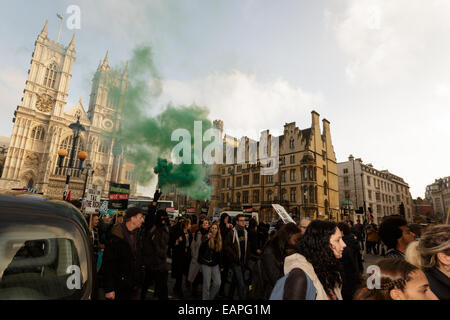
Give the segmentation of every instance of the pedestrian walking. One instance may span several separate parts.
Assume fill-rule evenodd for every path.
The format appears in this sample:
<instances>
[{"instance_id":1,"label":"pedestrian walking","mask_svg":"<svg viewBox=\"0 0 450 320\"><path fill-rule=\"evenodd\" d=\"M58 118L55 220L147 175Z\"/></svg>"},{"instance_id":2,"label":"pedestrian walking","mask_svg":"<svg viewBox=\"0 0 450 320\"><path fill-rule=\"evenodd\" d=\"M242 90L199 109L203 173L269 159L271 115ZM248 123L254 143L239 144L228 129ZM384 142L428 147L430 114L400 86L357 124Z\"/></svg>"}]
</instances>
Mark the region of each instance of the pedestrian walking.
<instances>
[{"instance_id":1,"label":"pedestrian walking","mask_svg":"<svg viewBox=\"0 0 450 320\"><path fill-rule=\"evenodd\" d=\"M233 280L229 294L229 298L232 299L237 286L238 295L240 300L246 300L246 286L244 280L244 273L246 266L248 255L248 233L245 227L246 220L244 214L238 214L236 217L236 225L228 235L225 247L225 255L228 262L231 267L233 274Z\"/></svg>"},{"instance_id":2,"label":"pedestrian walking","mask_svg":"<svg viewBox=\"0 0 450 320\"><path fill-rule=\"evenodd\" d=\"M357 223L353 226L352 233L356 236L360 246L360 249L363 253L365 249L364 241L365 239L365 226L360 223L360 219L357 219Z\"/></svg>"},{"instance_id":3,"label":"pedestrian walking","mask_svg":"<svg viewBox=\"0 0 450 320\"><path fill-rule=\"evenodd\" d=\"M379 231L379 236L383 243L387 246L388 250L386 254L386 258L400 258L404 259L404 255L408 244L415 240L415 234L411 232L408 226L406 221L403 217L397 216L390 216L383 221L380 226Z\"/></svg>"},{"instance_id":4,"label":"pedestrian walking","mask_svg":"<svg viewBox=\"0 0 450 320\"><path fill-rule=\"evenodd\" d=\"M174 238L174 242L172 256L172 271L171 276L176 280L174 288L174 294L179 297L183 299L184 295L182 288L183 278L184 275L187 279L191 257L191 245L193 238L192 234L190 233L191 223L190 219L181 219L174 228L173 233Z\"/></svg>"},{"instance_id":5,"label":"pedestrian walking","mask_svg":"<svg viewBox=\"0 0 450 320\"><path fill-rule=\"evenodd\" d=\"M230 216L226 213L222 213L220 217L220 221L219 225L221 236L223 243L223 245L228 236L228 233L233 229L233 225L230 222ZM221 271L221 286L218 295L221 298L225 296L226 294L225 290L226 284L231 284L228 280L228 278L230 267L228 263L227 259L223 259L223 268Z\"/></svg>"},{"instance_id":6,"label":"pedestrian walking","mask_svg":"<svg viewBox=\"0 0 450 320\"><path fill-rule=\"evenodd\" d=\"M276 283L284 274L284 259L298 250L298 243L301 237L301 229L294 223L287 223L281 227L267 243L264 248L262 255L263 282L263 299L269 299L272 291Z\"/></svg>"},{"instance_id":7,"label":"pedestrian walking","mask_svg":"<svg viewBox=\"0 0 450 320\"><path fill-rule=\"evenodd\" d=\"M430 288L440 300L450 300L450 225L437 225L427 228L422 235L418 245L418 250L422 259L422 266L426 276L430 284Z\"/></svg>"},{"instance_id":8,"label":"pedestrian walking","mask_svg":"<svg viewBox=\"0 0 450 320\"><path fill-rule=\"evenodd\" d=\"M377 246L379 241L378 230L378 229L376 225L373 221L366 227L366 236L367 234L366 243L366 252L367 254L371 254L378 255L378 250Z\"/></svg>"},{"instance_id":9,"label":"pedestrian walking","mask_svg":"<svg viewBox=\"0 0 450 320\"><path fill-rule=\"evenodd\" d=\"M364 282L365 287L359 289L355 295L354 300L437 300L436 296L430 289L430 285L423 271L408 262L402 258L383 258L375 264L380 268L379 280L369 286Z\"/></svg>"},{"instance_id":10,"label":"pedestrian walking","mask_svg":"<svg viewBox=\"0 0 450 320\"><path fill-rule=\"evenodd\" d=\"M198 260L201 266L203 278L202 299L205 300L214 300L220 288L221 282L220 270L222 267L222 255L223 245L220 231L218 223L213 223L207 236L202 242L199 251L199 256Z\"/></svg>"},{"instance_id":11,"label":"pedestrian walking","mask_svg":"<svg viewBox=\"0 0 450 320\"><path fill-rule=\"evenodd\" d=\"M286 257L284 263L284 273L288 276L285 282L283 298L287 300L303 300L310 296L314 296L316 300L342 300L341 290L343 275L342 266L339 260L342 256L343 251L346 246L342 239L342 233L334 222L327 221L313 220L309 225L305 233L299 241L298 252ZM314 294L310 294L312 289Z\"/></svg>"},{"instance_id":12,"label":"pedestrian walking","mask_svg":"<svg viewBox=\"0 0 450 320\"><path fill-rule=\"evenodd\" d=\"M205 219L201 220L201 224L199 229L195 232L191 246L191 260L189 268L188 277L188 282L190 283L192 291L192 295L197 298L198 294L198 287L202 281L202 277L200 273L201 267L198 261L199 253L200 246L207 236L209 229L210 225L209 220Z\"/></svg>"},{"instance_id":13,"label":"pedestrian walking","mask_svg":"<svg viewBox=\"0 0 450 320\"><path fill-rule=\"evenodd\" d=\"M144 234L144 243L142 248L146 274L145 280L142 285L142 292L141 299L144 300L146 296L149 285L153 280L155 287L155 296L157 296L159 300L168 300L168 270L167 255L169 240L168 220L168 216L165 210L157 210L156 214L154 218L154 223L150 230Z\"/></svg>"},{"instance_id":14,"label":"pedestrian walking","mask_svg":"<svg viewBox=\"0 0 450 320\"><path fill-rule=\"evenodd\" d=\"M140 209L135 207L131 207L126 210L125 223L114 226L111 232L111 239L106 245L103 257L103 269L105 298L113 300L135 300L139 299L140 288L144 275L142 267L141 257L138 248L136 232L141 226L144 221L144 217Z\"/></svg>"},{"instance_id":15,"label":"pedestrian walking","mask_svg":"<svg viewBox=\"0 0 450 320\"><path fill-rule=\"evenodd\" d=\"M338 224L338 228L342 231L343 235L342 239L346 245L343 252L341 261L343 269L343 275L342 294L343 300L352 300L355 293L361 281L361 275L363 271L363 267L362 258L359 245L357 239L351 232L350 226L346 222L342 222Z\"/></svg>"},{"instance_id":16,"label":"pedestrian walking","mask_svg":"<svg viewBox=\"0 0 450 320\"><path fill-rule=\"evenodd\" d=\"M252 218L249 220L249 224L247 229L248 233L248 243L250 258L260 256L262 252L262 245L260 242L260 237L258 236L258 232L257 230L258 224L256 220Z\"/></svg>"}]
</instances>

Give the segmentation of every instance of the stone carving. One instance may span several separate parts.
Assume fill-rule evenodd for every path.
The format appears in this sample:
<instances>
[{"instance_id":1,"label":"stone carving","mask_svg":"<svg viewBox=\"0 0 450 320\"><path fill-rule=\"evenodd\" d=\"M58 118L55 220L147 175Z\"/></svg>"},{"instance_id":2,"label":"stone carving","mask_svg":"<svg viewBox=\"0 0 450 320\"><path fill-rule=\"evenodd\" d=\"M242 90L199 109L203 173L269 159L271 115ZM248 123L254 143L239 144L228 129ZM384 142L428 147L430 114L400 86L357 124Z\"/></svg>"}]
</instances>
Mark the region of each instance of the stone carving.
<instances>
[{"instance_id":1,"label":"stone carving","mask_svg":"<svg viewBox=\"0 0 450 320\"><path fill-rule=\"evenodd\" d=\"M44 112L49 112L52 110L55 99L54 99L49 95L45 93L39 95L36 103L36 108L41 111Z\"/></svg>"},{"instance_id":2,"label":"stone carving","mask_svg":"<svg viewBox=\"0 0 450 320\"><path fill-rule=\"evenodd\" d=\"M37 167L40 161L40 155L34 152L27 152L25 157L24 164L26 166L31 167Z\"/></svg>"},{"instance_id":3,"label":"stone carving","mask_svg":"<svg viewBox=\"0 0 450 320\"><path fill-rule=\"evenodd\" d=\"M95 167L95 175L97 176L104 177L106 174L106 170L105 166L101 164L97 164Z\"/></svg>"}]
</instances>

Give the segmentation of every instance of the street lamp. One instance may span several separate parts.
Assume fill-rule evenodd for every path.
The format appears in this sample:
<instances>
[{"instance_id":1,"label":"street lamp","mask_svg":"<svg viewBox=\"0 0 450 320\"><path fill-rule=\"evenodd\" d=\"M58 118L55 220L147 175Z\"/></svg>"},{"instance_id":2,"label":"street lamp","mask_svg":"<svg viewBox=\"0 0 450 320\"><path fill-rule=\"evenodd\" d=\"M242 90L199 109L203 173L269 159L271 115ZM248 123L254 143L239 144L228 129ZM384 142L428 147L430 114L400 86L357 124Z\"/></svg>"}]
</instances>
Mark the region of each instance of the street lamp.
<instances>
[{"instance_id":1,"label":"street lamp","mask_svg":"<svg viewBox=\"0 0 450 320\"><path fill-rule=\"evenodd\" d=\"M82 174L85 170L86 172L86 174L84 184L82 197L82 201L86 200L85 199L85 194L87 182L89 175L89 171L90 171L92 167L90 163L88 163L85 168L82 168L81 170ZM93 176L95 171L93 169L91 172L91 176Z\"/></svg>"},{"instance_id":2,"label":"street lamp","mask_svg":"<svg viewBox=\"0 0 450 320\"><path fill-rule=\"evenodd\" d=\"M85 128L81 125L80 121L80 117L78 115L77 122L69 125L69 128L71 128L74 134L74 136L68 166L63 167L63 159L67 156L68 152L65 150L59 150L58 153L59 158L58 165L61 168L67 168L67 175L64 192L63 193L63 200L66 200L68 193L70 178L72 173L72 169L76 169L78 168L74 168L74 163L75 151L79 137L80 131L85 131ZM80 165L78 169L83 169L81 168L84 161L88 156L86 152L82 151L83 152L79 152L77 156L80 161Z\"/></svg>"}]
</instances>

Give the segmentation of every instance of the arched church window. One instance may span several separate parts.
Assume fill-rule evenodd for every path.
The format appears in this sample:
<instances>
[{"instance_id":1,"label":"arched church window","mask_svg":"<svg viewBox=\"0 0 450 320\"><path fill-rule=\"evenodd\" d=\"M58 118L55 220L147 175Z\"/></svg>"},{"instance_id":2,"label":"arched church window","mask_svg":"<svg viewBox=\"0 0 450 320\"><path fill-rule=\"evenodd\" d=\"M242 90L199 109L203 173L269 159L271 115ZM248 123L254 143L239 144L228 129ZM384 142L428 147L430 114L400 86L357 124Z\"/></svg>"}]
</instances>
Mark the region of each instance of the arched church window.
<instances>
[{"instance_id":1,"label":"arched church window","mask_svg":"<svg viewBox=\"0 0 450 320\"><path fill-rule=\"evenodd\" d=\"M46 86L50 88L55 88L55 86L57 71L56 63L52 62L54 63L51 64L47 67L45 76L44 81L44 86Z\"/></svg>"},{"instance_id":2,"label":"arched church window","mask_svg":"<svg viewBox=\"0 0 450 320\"><path fill-rule=\"evenodd\" d=\"M45 136L45 132L43 127L41 126L38 126L34 127L31 133L31 138L34 139L43 141Z\"/></svg>"},{"instance_id":3,"label":"arched church window","mask_svg":"<svg viewBox=\"0 0 450 320\"><path fill-rule=\"evenodd\" d=\"M98 152L101 153L108 153L109 151L108 144L104 141L102 141L99 145Z\"/></svg>"},{"instance_id":4,"label":"arched church window","mask_svg":"<svg viewBox=\"0 0 450 320\"><path fill-rule=\"evenodd\" d=\"M73 135L72 135L65 138L60 144L58 150L65 150L68 152L66 157L64 159L63 164L63 168L59 168L56 160L55 166L56 165L55 171L55 175L63 176L67 175L67 168L69 164L73 143ZM77 156L78 153L82 151L86 151L84 144L81 138L79 136L75 149L73 163L73 168L79 168L80 162ZM80 177L80 170L72 170L72 177Z\"/></svg>"}]
</instances>

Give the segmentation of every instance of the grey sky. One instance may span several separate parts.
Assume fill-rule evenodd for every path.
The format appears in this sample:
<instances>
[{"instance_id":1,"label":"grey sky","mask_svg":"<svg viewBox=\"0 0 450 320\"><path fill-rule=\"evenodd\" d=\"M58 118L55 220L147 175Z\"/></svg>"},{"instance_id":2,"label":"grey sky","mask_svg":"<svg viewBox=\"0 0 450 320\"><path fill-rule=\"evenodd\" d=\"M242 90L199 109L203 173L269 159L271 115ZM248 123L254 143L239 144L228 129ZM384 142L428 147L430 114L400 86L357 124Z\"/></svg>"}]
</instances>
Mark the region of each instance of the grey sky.
<instances>
[{"instance_id":1,"label":"grey sky","mask_svg":"<svg viewBox=\"0 0 450 320\"><path fill-rule=\"evenodd\" d=\"M438 178L449 175L450 63L448 54L450 47L450 2L443 0L387 0L297 1L238 0L232 1L204 0L174 1L170 0L92 1L18 1L0 3L0 93L3 115L0 119L0 136L11 136L13 111L20 101L35 40L45 21L49 19L49 38L56 39L58 28L57 12L65 14L68 5L75 4L81 7L81 29L75 31L77 56L69 93L69 106L75 104L81 95L85 108L88 104L92 75L108 48L110 53L110 64L117 65L129 58L134 47L139 44L152 44L157 66L164 81L164 94L155 104L161 106L170 101L176 104L195 103L210 107L210 119L222 118L228 133L239 137L243 133L253 137L266 128L279 135L284 123L295 121L302 129L310 126L311 110L315 110L330 121L333 142L338 161L345 161L349 154L402 177L409 183L413 197L423 196L426 185ZM61 41L67 45L73 32L64 27Z\"/></svg>"}]
</instances>

